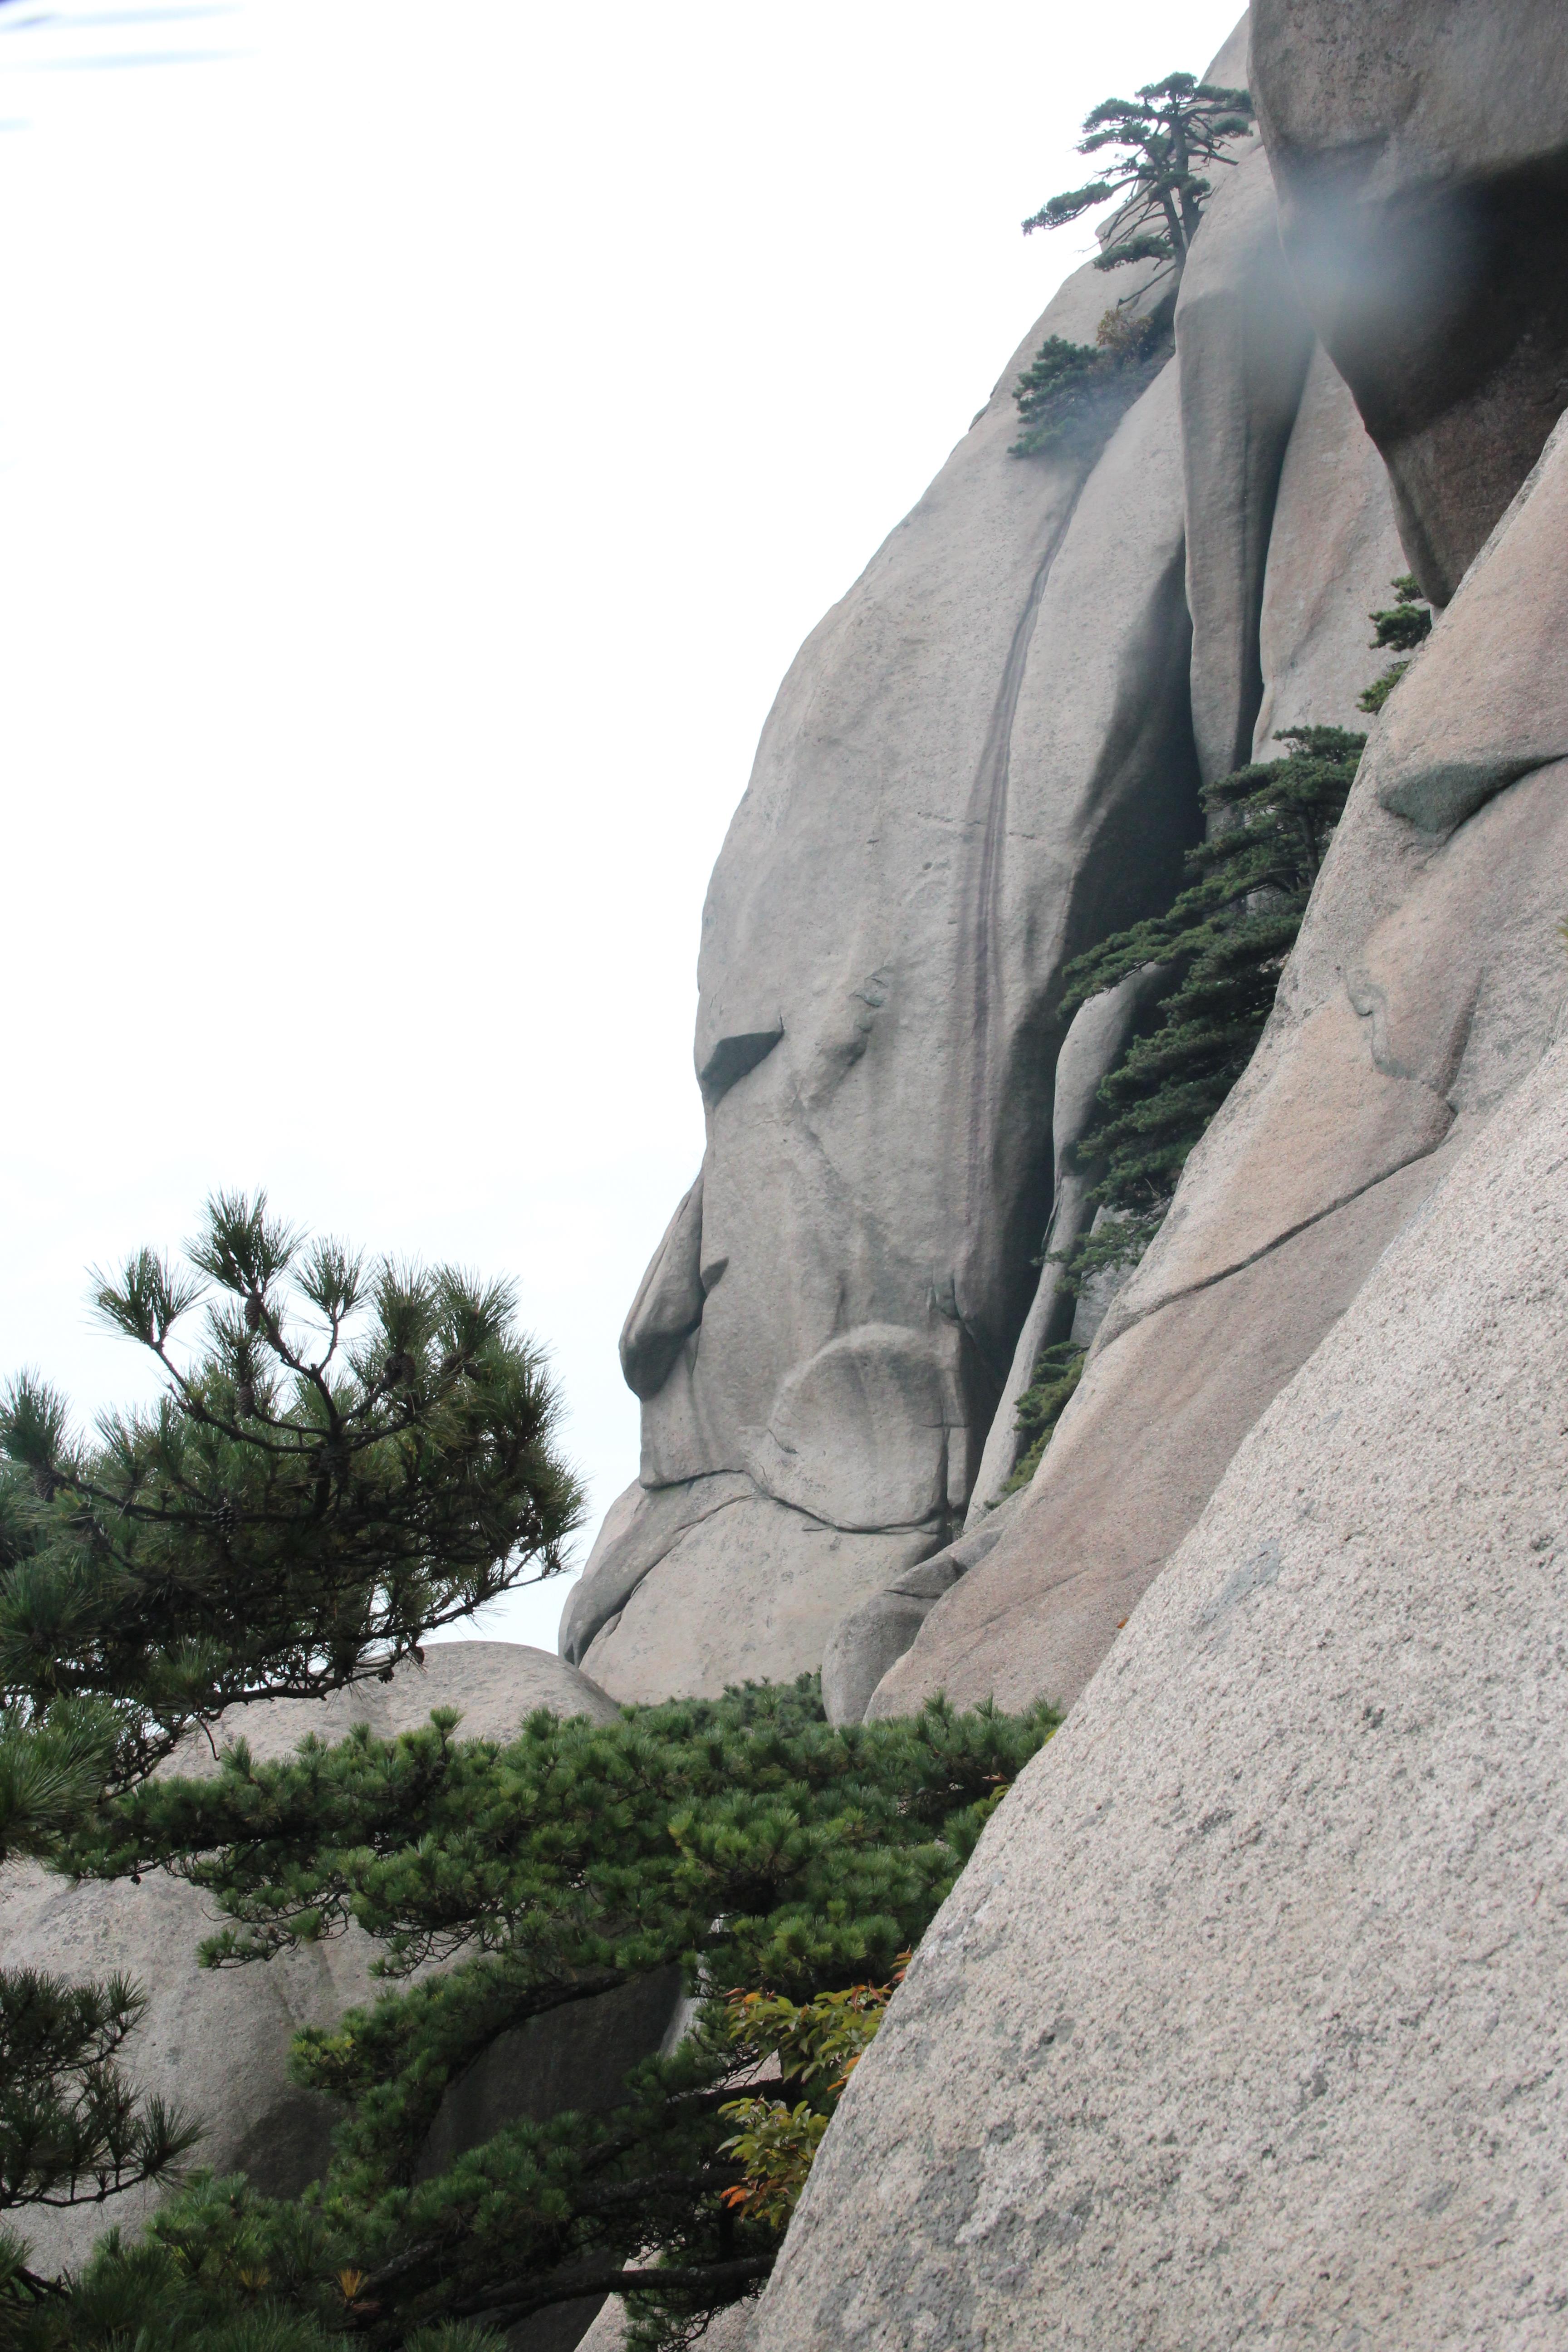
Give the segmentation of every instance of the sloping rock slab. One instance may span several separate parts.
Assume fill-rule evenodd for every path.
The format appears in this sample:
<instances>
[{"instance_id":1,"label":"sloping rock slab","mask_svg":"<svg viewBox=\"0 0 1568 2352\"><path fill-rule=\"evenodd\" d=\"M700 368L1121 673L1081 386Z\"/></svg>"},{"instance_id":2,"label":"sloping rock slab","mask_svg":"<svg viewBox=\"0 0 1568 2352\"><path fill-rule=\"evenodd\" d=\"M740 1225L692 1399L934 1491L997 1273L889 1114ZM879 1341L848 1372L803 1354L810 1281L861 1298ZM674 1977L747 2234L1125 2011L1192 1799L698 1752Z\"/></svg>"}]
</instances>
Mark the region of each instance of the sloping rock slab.
<instances>
[{"instance_id":1,"label":"sloping rock slab","mask_svg":"<svg viewBox=\"0 0 1568 2352\"><path fill-rule=\"evenodd\" d=\"M1200 1524L1132 1620L1070 1720L1010 1794L918 1956L827 2136L763 2307L758 2352L1139 2347L1147 2352L1485 2346L1494 2352L1561 2345L1568 2303L1568 1048L1557 1047L1488 1125L1239 1452Z\"/></svg>"}]
</instances>

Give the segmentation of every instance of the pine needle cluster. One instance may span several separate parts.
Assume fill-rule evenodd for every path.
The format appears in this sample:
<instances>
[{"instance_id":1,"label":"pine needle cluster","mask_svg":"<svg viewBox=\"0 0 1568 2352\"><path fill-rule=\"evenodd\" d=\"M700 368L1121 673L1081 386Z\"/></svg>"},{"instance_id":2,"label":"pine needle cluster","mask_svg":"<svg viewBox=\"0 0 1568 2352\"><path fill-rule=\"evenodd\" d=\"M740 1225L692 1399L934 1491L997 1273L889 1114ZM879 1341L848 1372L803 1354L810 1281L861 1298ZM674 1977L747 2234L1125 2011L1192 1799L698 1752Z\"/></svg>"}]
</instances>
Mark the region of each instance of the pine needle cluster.
<instances>
[{"instance_id":1,"label":"pine needle cluster","mask_svg":"<svg viewBox=\"0 0 1568 2352\"><path fill-rule=\"evenodd\" d=\"M391 1668L433 1628L462 1617L522 1580L556 1573L581 1508L581 1491L554 1452L560 1406L538 1350L517 1333L509 1286L364 1258L331 1241L308 1242L268 1214L265 1198L216 1197L184 1269L145 1248L93 1287L99 1319L138 1343L159 1365L163 1391L151 1411L105 1414L90 1441L72 1436L66 1400L32 1373L11 1382L0 1410L0 1697L8 1712L0 1729L47 1740L39 1760L76 1740L80 1770L121 1786L146 1776L193 1723L258 1697L314 1695ZM205 1298L202 1339L186 1348L182 1326Z\"/></svg>"},{"instance_id":2,"label":"pine needle cluster","mask_svg":"<svg viewBox=\"0 0 1568 2352\"><path fill-rule=\"evenodd\" d=\"M261 1766L238 1743L212 1780L143 1783L72 1849L75 1866L112 1875L171 1860L229 1916L204 1957L231 1967L342 1930L352 1918L379 1939L394 1991L295 2046L296 2078L344 2102L335 2161L323 2189L297 2203L268 2202L236 2182L202 2181L164 2207L145 2242L104 2248L67 2307L72 2352L111 2352L92 2311L121 2307L133 2284L161 2318L144 2330L143 2352L236 2352L242 2321L310 2329L289 2347L355 2336L375 2352L426 2341L419 2331L460 2326L501 2330L580 2295L626 2291L642 2344L669 2347L767 2275L808 2155L904 1959L949 1890L1001 1795L1056 1723L1044 1706L1019 1719L931 1705L916 1719L837 1729L826 1724L815 1678L701 1701L628 1709L611 1726L536 1714L513 1743L459 1740L451 1713L393 1741L364 1732ZM428 2179L422 2162L447 2086L501 2033L561 2007L677 1966L698 2004L693 2028L675 2052L636 2067L616 2112L513 2123ZM770 2192L752 2194L781 2154L790 2158ZM776 2147L780 2107L803 2147ZM736 2101L762 2096L769 2113L732 2114Z\"/></svg>"}]
</instances>

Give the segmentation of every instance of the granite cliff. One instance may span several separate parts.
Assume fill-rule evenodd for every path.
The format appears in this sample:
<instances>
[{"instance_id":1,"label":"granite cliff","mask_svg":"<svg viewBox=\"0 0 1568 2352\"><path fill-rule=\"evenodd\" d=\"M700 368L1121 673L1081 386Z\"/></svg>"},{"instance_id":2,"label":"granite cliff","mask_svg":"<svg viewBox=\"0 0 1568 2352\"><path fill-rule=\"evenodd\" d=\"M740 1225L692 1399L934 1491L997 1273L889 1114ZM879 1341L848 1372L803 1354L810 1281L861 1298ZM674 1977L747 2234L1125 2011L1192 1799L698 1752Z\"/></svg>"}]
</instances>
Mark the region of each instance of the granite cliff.
<instances>
[{"instance_id":1,"label":"granite cliff","mask_svg":"<svg viewBox=\"0 0 1568 2352\"><path fill-rule=\"evenodd\" d=\"M715 874L704 925L697 1066L709 1105L709 1152L628 1319L622 1357L645 1405L642 1478L611 1516L563 1631L565 1651L625 1696L816 1664L840 1719L912 1709L927 1696L1069 1703L1068 1722L1009 1795L844 2099L747 2340L759 2347L1560 2343L1564 2303L1561 1749L1564 1734L1564 1046L1568 740L1568 71L1557 11L1403 0L1259 0L1210 77L1250 83L1260 124L1214 194L1181 290L1173 355L1089 467L1004 461L1016 370L1050 332L1081 336L1099 296L1087 271L1063 288L931 491L800 655ZM1348 725L1377 669L1365 617L1409 568L1438 618L1382 713L1252 1065L1191 1158L1163 1231L1094 1327L1033 1263L1052 1215L1073 1220L1071 1146L1130 1015L1107 1001L1061 1019L1062 968L1087 941L1153 905L1194 829L1194 788L1303 721ZM1013 1456L1007 1416L1042 1348L1078 1318L1087 1370L1026 1492L993 1511Z\"/></svg>"},{"instance_id":2,"label":"granite cliff","mask_svg":"<svg viewBox=\"0 0 1568 2352\"><path fill-rule=\"evenodd\" d=\"M1015 458L1016 378L1048 335L1089 341L1109 298L1091 267L1062 287L930 490L800 652L770 717L704 910L696 1059L708 1147L629 1309L620 1360L643 1409L640 1476L611 1510L562 1625L562 1656L472 1644L305 1724L272 1709L264 1746L371 1706L387 1729L454 1702L473 1731L817 1668L839 1722L953 1700L1058 1701L1068 1719L1003 1803L843 2099L763 2302L714 2324L714 2346L865 2347L1552 2345L1568 2303L1563 2187L1564 1652L1568 908L1568 53L1545 0L1257 0L1209 75L1252 89L1259 121L1217 181L1180 289L1170 355L1097 450ZM1072 1296L1058 1261L1095 1213L1074 1150L1144 1003L1142 974L1069 1010L1072 959L1168 902L1203 824L1199 789L1306 723L1371 729L1366 751L1257 1053L1188 1162L1163 1226L1129 1279ZM111 1952L155 1985L138 2074L227 2119L210 2157L287 2192L319 2171L331 2116L286 2081L288 2033L363 1995L365 1954L353 1941L239 1977L197 1975L202 1903L177 1882L76 1888L19 1872L0 1908L7 1955L91 1975ZM498 2048L442 2110L448 2151L533 2105L586 2105L672 2021L668 1984L568 2048ZM1009 1496L1016 1406L1045 1349L1072 1333L1089 1347L1084 1376L1027 1487ZM1358 700L1385 666L1367 619L1410 569L1437 620L1374 722Z\"/></svg>"}]
</instances>

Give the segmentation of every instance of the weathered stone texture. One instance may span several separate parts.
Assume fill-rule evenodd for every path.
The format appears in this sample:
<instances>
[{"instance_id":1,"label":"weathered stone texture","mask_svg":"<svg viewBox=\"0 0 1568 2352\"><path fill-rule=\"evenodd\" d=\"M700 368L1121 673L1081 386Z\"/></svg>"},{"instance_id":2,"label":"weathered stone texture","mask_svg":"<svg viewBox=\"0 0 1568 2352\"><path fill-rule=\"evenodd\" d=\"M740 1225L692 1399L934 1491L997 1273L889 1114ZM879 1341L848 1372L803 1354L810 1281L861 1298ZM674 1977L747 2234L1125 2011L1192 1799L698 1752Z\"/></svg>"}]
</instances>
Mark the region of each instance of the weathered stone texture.
<instances>
[{"instance_id":1,"label":"weathered stone texture","mask_svg":"<svg viewBox=\"0 0 1568 2352\"><path fill-rule=\"evenodd\" d=\"M1258 629L1258 655L1263 684L1251 754L1258 759L1275 757L1289 748L1275 740L1281 730L1307 725L1332 725L1364 732L1370 723L1357 698L1396 656L1373 646L1371 613L1391 604L1393 580L1406 570L1385 468L1363 424L1348 388L1320 345L1313 353L1282 467L1273 515Z\"/></svg>"},{"instance_id":2,"label":"weathered stone texture","mask_svg":"<svg viewBox=\"0 0 1568 2352\"><path fill-rule=\"evenodd\" d=\"M1554 457L1515 509L1473 585L1439 626L1374 732L1266 1031L1249 1068L1191 1158L1161 1235L1110 1310L1086 1374L1017 1517L989 1558L938 1601L871 1703L873 1714L905 1709L938 1687L961 1699L1072 1699L1142 1590L1191 1527L1237 1443L1343 1309L1373 1262L1438 1172L1435 1155L1523 1080L1557 1033L1568 986L1558 926L1568 888L1568 769L1541 767L1511 782L1445 839L1401 814L1433 732L1402 712L1454 709L1474 670L1468 630L1532 593L1553 611L1560 594L1557 542L1531 520L1556 493ZM1519 726L1522 757L1540 740L1541 701L1500 698L1487 756L1494 782L1509 773L1510 724Z\"/></svg>"},{"instance_id":3,"label":"weathered stone texture","mask_svg":"<svg viewBox=\"0 0 1568 2352\"><path fill-rule=\"evenodd\" d=\"M1074 1016L1056 1062L1052 1139L1053 1192L1050 1219L1041 1245L1039 1279L989 1432L964 1526L974 1530L1000 1501L1018 1459L1017 1409L1045 1349L1067 1338L1075 1321L1075 1301L1067 1286L1064 1262L1092 1226L1095 1211L1091 1196L1098 1170L1079 1157L1079 1148L1099 1112L1098 1090L1127 1045L1139 1015L1167 976L1163 967L1151 964L1083 1003Z\"/></svg>"},{"instance_id":4,"label":"weathered stone texture","mask_svg":"<svg viewBox=\"0 0 1568 2352\"><path fill-rule=\"evenodd\" d=\"M1184 596L1184 500L1176 370L1168 366L1123 420L1087 479L1077 464L1010 458L1016 374L1048 332L1088 341L1116 289L1088 269L1068 281L934 487L806 646L782 689L710 890L704 923L697 1053L710 1129L700 1187L681 1205L628 1319L622 1357L644 1403L640 1491L618 1504L566 1615L562 1646L618 1697L650 1697L817 1665L835 1621L943 1543L963 1516L1037 1276L1031 1265L1050 1204L1050 1131L1059 971L1075 952L1167 898L1198 822L1187 706L1190 635Z\"/></svg>"},{"instance_id":5,"label":"weathered stone texture","mask_svg":"<svg viewBox=\"0 0 1568 2352\"><path fill-rule=\"evenodd\" d=\"M1383 756L1384 804L1426 833L1443 836L1498 791L1534 768L1568 756L1568 428L1561 425L1437 625L1438 656L1418 662L1388 704Z\"/></svg>"},{"instance_id":6,"label":"weathered stone texture","mask_svg":"<svg viewBox=\"0 0 1568 2352\"><path fill-rule=\"evenodd\" d=\"M1252 17L1252 87L1279 194L1282 236L1308 308L1391 470L1405 550L1428 594L1446 602L1533 463L1568 397L1568 55L1554 0L1258 0Z\"/></svg>"},{"instance_id":7,"label":"weathered stone texture","mask_svg":"<svg viewBox=\"0 0 1568 2352\"><path fill-rule=\"evenodd\" d=\"M584 1657L586 1672L613 1687L618 1700L657 1703L675 1694L717 1697L730 1684L749 1678L787 1680L819 1666L832 1627L845 1612L892 1582L942 1543L940 1525L896 1532L847 1532L753 1493L714 1512L689 1528L637 1584L622 1609L598 1631Z\"/></svg>"},{"instance_id":8,"label":"weathered stone texture","mask_svg":"<svg viewBox=\"0 0 1568 2352\"><path fill-rule=\"evenodd\" d=\"M1563 1368L1568 1345L1568 1048L1556 1047L1479 1132L1317 1351L1246 1439L1197 1528L1133 1616L1063 1730L1021 1780L927 1938L827 2137L762 2310L758 2352L1138 2346L1171 2352L1239 2345L1546 2347L1560 2343L1568 2294L1568 1906L1562 1891L1568 1818L1559 1763L1568 1734L1568 1478L1563 1446Z\"/></svg>"},{"instance_id":9,"label":"weathered stone texture","mask_svg":"<svg viewBox=\"0 0 1568 2352\"><path fill-rule=\"evenodd\" d=\"M1279 245L1273 184L1264 149L1254 141L1233 166L1215 169L1215 185L1182 282L1174 316L1182 406L1186 515L1186 594L1193 623L1192 724L1204 782L1228 774L1248 758L1262 697L1259 625L1277 491L1314 338Z\"/></svg>"}]
</instances>

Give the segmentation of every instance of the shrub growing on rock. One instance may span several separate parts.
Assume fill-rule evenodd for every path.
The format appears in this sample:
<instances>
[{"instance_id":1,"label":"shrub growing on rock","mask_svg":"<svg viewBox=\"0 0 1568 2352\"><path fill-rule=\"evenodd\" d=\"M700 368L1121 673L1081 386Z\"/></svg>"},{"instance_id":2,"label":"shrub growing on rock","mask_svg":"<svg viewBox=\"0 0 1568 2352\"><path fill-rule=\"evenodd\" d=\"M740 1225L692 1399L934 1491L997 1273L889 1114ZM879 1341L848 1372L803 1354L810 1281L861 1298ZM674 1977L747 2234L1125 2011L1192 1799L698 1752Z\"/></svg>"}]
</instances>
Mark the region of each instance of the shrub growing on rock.
<instances>
[{"instance_id":1,"label":"shrub growing on rock","mask_svg":"<svg viewBox=\"0 0 1568 2352\"><path fill-rule=\"evenodd\" d=\"M1191 881L1165 914L1113 935L1068 967L1065 1012L1150 962L1168 965L1172 981L1156 1003L1154 1023L1134 1040L1100 1089L1100 1113L1079 1147L1081 1159L1104 1165L1093 1197L1121 1213L1075 1251L1068 1270L1076 1285L1103 1266L1136 1260L1162 1220L1186 1158L1250 1058L1273 1004L1279 976L1354 777L1365 736L1335 728L1306 727L1281 733L1292 750L1281 760L1250 764L1206 787L1201 797L1214 824L1209 836L1186 855Z\"/></svg>"},{"instance_id":2,"label":"shrub growing on rock","mask_svg":"<svg viewBox=\"0 0 1568 2352\"><path fill-rule=\"evenodd\" d=\"M1088 1350L1068 1339L1047 1348L1038 1360L1031 1383L1017 1401L1016 1424L1024 1450L1003 1493L1011 1494L1028 1484L1080 1379Z\"/></svg>"},{"instance_id":3,"label":"shrub growing on rock","mask_svg":"<svg viewBox=\"0 0 1568 2352\"><path fill-rule=\"evenodd\" d=\"M1407 658L1394 662L1358 697L1358 707L1370 715L1378 713L1409 667L1409 658L1430 633L1433 617L1414 575L1405 574L1392 581L1398 600L1394 606L1371 614L1375 628L1372 648L1391 647L1405 651Z\"/></svg>"}]
</instances>

